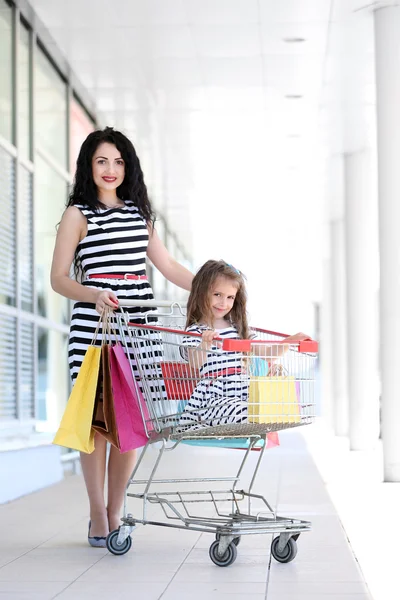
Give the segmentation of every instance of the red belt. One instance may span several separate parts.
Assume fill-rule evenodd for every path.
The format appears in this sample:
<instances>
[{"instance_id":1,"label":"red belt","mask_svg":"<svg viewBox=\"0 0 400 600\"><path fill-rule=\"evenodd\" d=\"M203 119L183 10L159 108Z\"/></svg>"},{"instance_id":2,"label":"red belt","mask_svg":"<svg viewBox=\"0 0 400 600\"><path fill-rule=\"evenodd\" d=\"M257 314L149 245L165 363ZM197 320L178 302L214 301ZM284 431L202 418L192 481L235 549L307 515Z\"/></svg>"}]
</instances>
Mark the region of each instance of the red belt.
<instances>
[{"instance_id":1,"label":"red belt","mask_svg":"<svg viewBox=\"0 0 400 600\"><path fill-rule=\"evenodd\" d=\"M232 367L213 373L204 375L204 379L214 379L225 376L230 375L242 375L241 368L236 368Z\"/></svg>"},{"instance_id":2,"label":"red belt","mask_svg":"<svg viewBox=\"0 0 400 600\"><path fill-rule=\"evenodd\" d=\"M102 278L103 279L110 279L131 280L146 280L149 278L145 275L138 275L132 274L126 273L128 274L90 274L88 275L88 279Z\"/></svg>"},{"instance_id":3,"label":"red belt","mask_svg":"<svg viewBox=\"0 0 400 600\"><path fill-rule=\"evenodd\" d=\"M227 369L203 376L205 377L199 381L201 382L203 381L205 382L207 387L208 387L212 384L214 379L217 379L221 377L232 375L241 375L241 369L229 368L227 368Z\"/></svg>"}]
</instances>

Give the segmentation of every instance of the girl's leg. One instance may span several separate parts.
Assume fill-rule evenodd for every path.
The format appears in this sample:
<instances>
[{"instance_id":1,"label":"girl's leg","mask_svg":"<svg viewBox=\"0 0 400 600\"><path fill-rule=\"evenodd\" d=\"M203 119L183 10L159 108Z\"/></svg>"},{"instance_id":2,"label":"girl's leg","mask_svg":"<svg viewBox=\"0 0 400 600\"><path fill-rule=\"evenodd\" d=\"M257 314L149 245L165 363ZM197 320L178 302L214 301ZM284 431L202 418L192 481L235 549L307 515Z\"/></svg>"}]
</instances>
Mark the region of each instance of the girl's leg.
<instances>
[{"instance_id":1,"label":"girl's leg","mask_svg":"<svg viewBox=\"0 0 400 600\"><path fill-rule=\"evenodd\" d=\"M117 448L111 446L108 467L108 502L107 506L109 530L112 531L118 528L121 524L120 518L121 508L123 503L126 486L131 475L136 461L136 450L134 450L121 454Z\"/></svg>"},{"instance_id":2,"label":"girl's leg","mask_svg":"<svg viewBox=\"0 0 400 600\"><path fill-rule=\"evenodd\" d=\"M90 536L97 536L104 537L109 533L107 514L104 497L104 489L106 465L106 448L107 442L102 436L96 433L95 438L95 451L91 454L80 453L83 474L89 499L91 525L90 532Z\"/></svg>"}]
</instances>

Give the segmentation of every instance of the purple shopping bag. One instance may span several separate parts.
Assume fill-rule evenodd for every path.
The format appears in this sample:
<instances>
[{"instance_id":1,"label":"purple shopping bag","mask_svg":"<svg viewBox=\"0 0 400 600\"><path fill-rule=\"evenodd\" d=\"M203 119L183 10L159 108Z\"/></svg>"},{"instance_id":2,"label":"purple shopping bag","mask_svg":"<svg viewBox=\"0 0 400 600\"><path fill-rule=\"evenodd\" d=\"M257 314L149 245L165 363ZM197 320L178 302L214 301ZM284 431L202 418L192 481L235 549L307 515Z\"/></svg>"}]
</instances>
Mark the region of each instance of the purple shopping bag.
<instances>
[{"instance_id":1,"label":"purple shopping bag","mask_svg":"<svg viewBox=\"0 0 400 600\"><path fill-rule=\"evenodd\" d=\"M111 384L113 389L114 401L114 407L117 427L120 443L120 449L121 453L144 446L148 440L140 407L142 408L144 419L148 422L149 416L146 404L139 386L135 385L132 374L129 362L121 345L117 344L110 349Z\"/></svg>"}]
</instances>

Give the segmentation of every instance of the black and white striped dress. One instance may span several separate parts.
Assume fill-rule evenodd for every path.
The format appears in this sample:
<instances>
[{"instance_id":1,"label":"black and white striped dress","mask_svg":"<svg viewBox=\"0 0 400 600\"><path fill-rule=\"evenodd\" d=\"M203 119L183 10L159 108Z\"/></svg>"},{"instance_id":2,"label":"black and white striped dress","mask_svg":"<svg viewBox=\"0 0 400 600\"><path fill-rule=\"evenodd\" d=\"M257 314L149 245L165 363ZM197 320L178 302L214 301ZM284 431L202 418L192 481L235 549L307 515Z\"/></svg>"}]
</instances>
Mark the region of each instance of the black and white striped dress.
<instances>
[{"instance_id":1,"label":"black and white striped dress","mask_svg":"<svg viewBox=\"0 0 400 600\"><path fill-rule=\"evenodd\" d=\"M242 353L238 352L221 351L219 347L213 345L207 355L207 359L200 369L201 380L194 390L179 419L179 425L182 430L246 422L248 414L249 379L245 372ZM181 350L182 356L187 360L187 349L199 347L202 338L188 337L183 338ZM226 338L239 339L238 333L234 325L223 329L215 330L219 337ZM187 328L187 332L201 334L208 328L204 325L194 325Z\"/></svg>"},{"instance_id":2,"label":"black and white striped dress","mask_svg":"<svg viewBox=\"0 0 400 600\"><path fill-rule=\"evenodd\" d=\"M132 280L100 278L88 279L90 274L131 274L146 275L146 255L149 237L146 223L132 201L125 201L125 206L111 209L100 209L97 213L83 205L75 205L87 219L88 228L86 237L79 243L77 251L82 267L82 284L88 287L115 292L121 304L124 299L135 300L153 300L153 293L148 280ZM75 302L72 313L69 342L69 363L72 380L75 381L87 349L91 343L100 317L93 304L82 302ZM141 366L159 374L159 363L161 355L161 347L158 338L141 351ZM154 309L136 307L123 309L130 313L132 321L142 324L146 322L156 322L158 318L149 315ZM100 345L102 336L101 330L95 345ZM147 312L147 321L144 319ZM117 331L118 342L120 337Z\"/></svg>"}]
</instances>

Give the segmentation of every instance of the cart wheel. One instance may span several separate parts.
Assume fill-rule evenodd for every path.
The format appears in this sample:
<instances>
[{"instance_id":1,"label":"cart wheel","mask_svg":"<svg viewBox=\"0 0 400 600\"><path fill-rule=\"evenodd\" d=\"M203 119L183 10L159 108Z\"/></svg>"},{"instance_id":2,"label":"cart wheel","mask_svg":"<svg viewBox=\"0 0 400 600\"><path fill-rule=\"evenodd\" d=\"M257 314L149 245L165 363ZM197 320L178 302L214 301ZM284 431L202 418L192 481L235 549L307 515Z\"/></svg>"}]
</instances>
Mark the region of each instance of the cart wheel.
<instances>
[{"instance_id":1,"label":"cart wheel","mask_svg":"<svg viewBox=\"0 0 400 600\"><path fill-rule=\"evenodd\" d=\"M237 550L236 545L232 542L229 544L223 556L219 555L218 551L219 541L215 541L210 545L209 553L210 557L214 564L221 567L225 567L230 565L236 560L237 556Z\"/></svg>"},{"instance_id":2,"label":"cart wheel","mask_svg":"<svg viewBox=\"0 0 400 600\"><path fill-rule=\"evenodd\" d=\"M276 537L272 542L271 547L271 552L274 558L278 561L282 563L288 563L292 561L296 557L297 551L297 545L296 541L292 538L290 538L285 546L282 551L278 550L279 538L280 537Z\"/></svg>"},{"instance_id":3,"label":"cart wheel","mask_svg":"<svg viewBox=\"0 0 400 600\"><path fill-rule=\"evenodd\" d=\"M119 531L119 529L113 531L107 536L106 543L107 548L112 554L117 555L122 555L126 553L130 550L132 544L132 540L129 535L122 544L118 544L117 542Z\"/></svg>"},{"instance_id":4,"label":"cart wheel","mask_svg":"<svg viewBox=\"0 0 400 600\"><path fill-rule=\"evenodd\" d=\"M232 542L237 546L239 545L241 538L241 536L236 536L238 537L233 538ZM215 539L217 540L215 541L219 541L221 537L221 535L220 533L216 533Z\"/></svg>"},{"instance_id":5,"label":"cart wheel","mask_svg":"<svg viewBox=\"0 0 400 600\"><path fill-rule=\"evenodd\" d=\"M236 547L240 544L241 538L241 536L237 536L239 537L235 537L233 540L233 544L234 543Z\"/></svg>"}]
</instances>

